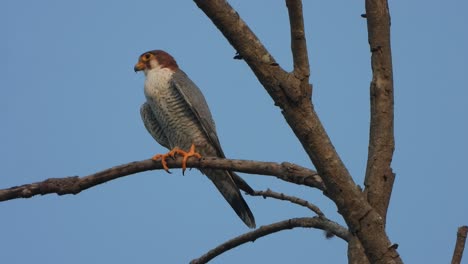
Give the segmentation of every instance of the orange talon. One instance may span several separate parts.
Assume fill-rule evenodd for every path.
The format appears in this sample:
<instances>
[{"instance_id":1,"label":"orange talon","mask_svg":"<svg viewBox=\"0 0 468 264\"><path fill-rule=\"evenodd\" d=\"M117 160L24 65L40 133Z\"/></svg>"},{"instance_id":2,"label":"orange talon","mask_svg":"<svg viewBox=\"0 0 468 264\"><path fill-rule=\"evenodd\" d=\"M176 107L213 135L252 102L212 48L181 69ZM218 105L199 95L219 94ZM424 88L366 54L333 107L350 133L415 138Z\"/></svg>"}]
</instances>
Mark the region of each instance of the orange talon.
<instances>
[{"instance_id":1,"label":"orange talon","mask_svg":"<svg viewBox=\"0 0 468 264\"><path fill-rule=\"evenodd\" d=\"M160 159L164 170L169 173L171 173L168 168L166 159L169 157L175 158L175 155L178 154L185 155L186 152L181 150L177 147L176 147L173 149L165 154L158 154L152 157L153 158L151 159L156 161Z\"/></svg>"},{"instance_id":2,"label":"orange talon","mask_svg":"<svg viewBox=\"0 0 468 264\"><path fill-rule=\"evenodd\" d=\"M197 157L199 160L202 156L199 153L195 152L195 146L192 142L192 144L190 148L189 152L185 152L182 163L182 170L183 176L186 169L186 165L188 158L194 156L192 157Z\"/></svg>"},{"instance_id":3,"label":"orange talon","mask_svg":"<svg viewBox=\"0 0 468 264\"><path fill-rule=\"evenodd\" d=\"M152 160L156 161L160 159L164 170L168 173L172 173L169 170L169 169L167 165L166 158L170 156L170 152L166 154L158 154L152 157Z\"/></svg>"},{"instance_id":4,"label":"orange talon","mask_svg":"<svg viewBox=\"0 0 468 264\"><path fill-rule=\"evenodd\" d=\"M186 169L186 163L188 159L188 158L193 156L199 158L199 160L202 156L199 153L195 152L195 146L193 143L190 148L189 152L184 151L180 149L177 147L173 148L172 150L165 154L158 154L152 157L152 160L156 161L160 160L164 170L169 173L171 173L167 165L166 159L169 157L175 158L175 155L178 154L182 156L183 156L182 166L182 170L183 176Z\"/></svg>"}]
</instances>

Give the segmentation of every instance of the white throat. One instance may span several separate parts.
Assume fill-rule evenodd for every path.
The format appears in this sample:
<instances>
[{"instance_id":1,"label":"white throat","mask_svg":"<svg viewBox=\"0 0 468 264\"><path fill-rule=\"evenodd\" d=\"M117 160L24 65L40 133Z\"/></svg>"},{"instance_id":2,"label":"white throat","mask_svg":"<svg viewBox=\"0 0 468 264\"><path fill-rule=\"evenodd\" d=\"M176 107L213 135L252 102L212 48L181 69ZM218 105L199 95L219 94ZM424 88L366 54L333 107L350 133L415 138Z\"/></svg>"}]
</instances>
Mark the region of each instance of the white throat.
<instances>
[{"instance_id":1,"label":"white throat","mask_svg":"<svg viewBox=\"0 0 468 264\"><path fill-rule=\"evenodd\" d=\"M150 70L145 70L146 78L144 87L145 95L148 97L154 97L156 96L165 90L169 88L169 83L171 79L174 72L168 68L163 68L157 67Z\"/></svg>"}]
</instances>

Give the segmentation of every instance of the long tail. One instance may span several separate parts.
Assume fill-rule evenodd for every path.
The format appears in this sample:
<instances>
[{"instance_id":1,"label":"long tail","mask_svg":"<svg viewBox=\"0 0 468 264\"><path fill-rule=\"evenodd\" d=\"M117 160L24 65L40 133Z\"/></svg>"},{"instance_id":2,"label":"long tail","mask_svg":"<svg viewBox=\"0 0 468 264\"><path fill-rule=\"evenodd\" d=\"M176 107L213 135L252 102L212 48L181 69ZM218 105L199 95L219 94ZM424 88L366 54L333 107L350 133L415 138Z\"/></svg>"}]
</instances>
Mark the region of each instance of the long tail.
<instances>
[{"instance_id":1,"label":"long tail","mask_svg":"<svg viewBox=\"0 0 468 264\"><path fill-rule=\"evenodd\" d=\"M217 170L203 169L203 173L207 175L230 205L245 224L250 228L255 228L256 226L254 217L251 211L246 202L243 198L240 192L238 187L232 178L237 176L240 180L240 177L236 175L231 176L231 173L227 171ZM248 186L245 182L241 179L243 183ZM239 180L236 178L237 182Z\"/></svg>"},{"instance_id":2,"label":"long tail","mask_svg":"<svg viewBox=\"0 0 468 264\"><path fill-rule=\"evenodd\" d=\"M245 192L251 195L254 194L254 190L238 175L235 172L229 171L229 173L237 186L239 188Z\"/></svg>"}]
</instances>

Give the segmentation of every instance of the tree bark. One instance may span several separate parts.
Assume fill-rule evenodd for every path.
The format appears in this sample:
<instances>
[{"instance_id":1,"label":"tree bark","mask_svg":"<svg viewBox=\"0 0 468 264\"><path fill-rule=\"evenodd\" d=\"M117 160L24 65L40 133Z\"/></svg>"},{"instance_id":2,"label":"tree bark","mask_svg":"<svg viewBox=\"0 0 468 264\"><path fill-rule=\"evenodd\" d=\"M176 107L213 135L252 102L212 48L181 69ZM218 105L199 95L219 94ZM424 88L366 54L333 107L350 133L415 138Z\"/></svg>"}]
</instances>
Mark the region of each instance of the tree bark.
<instances>
[{"instance_id":1,"label":"tree bark","mask_svg":"<svg viewBox=\"0 0 468 264\"><path fill-rule=\"evenodd\" d=\"M199 258L195 259L190 262L192 264L199 264L206 263L216 257L225 252L242 244L249 242L253 242L257 239L279 231L291 229L299 227L308 228L315 228L324 230L328 232L331 232L335 235L347 241L350 235L348 231L337 224L327 219L319 217L307 218L294 218L264 226L257 229L234 238L214 248Z\"/></svg>"},{"instance_id":2,"label":"tree bark","mask_svg":"<svg viewBox=\"0 0 468 264\"><path fill-rule=\"evenodd\" d=\"M390 42L390 18L387 0L366 0L366 12L368 31L368 36L371 54L371 63L373 75L370 87L371 114L369 146L367 165L365 180L365 194L370 205L379 213L383 220L385 225L387 211L392 191L395 176L392 170L391 165L395 145L394 138L394 113L393 82L392 60Z\"/></svg>"},{"instance_id":3,"label":"tree bark","mask_svg":"<svg viewBox=\"0 0 468 264\"><path fill-rule=\"evenodd\" d=\"M87 189L106 182L122 177L149 170L163 169L161 162L150 159L116 166L84 177L74 176L59 178L52 178L39 182L9 188L0 190L0 201L5 201L20 198L29 198L36 195L43 195L55 193L59 195L72 194L77 194ZM274 176L285 181L316 188L322 190L326 190L320 177L316 172L291 163L285 162L281 163L238 160L231 160L213 157L205 157L201 159L194 159L192 158L187 161L187 167L192 168L228 169L246 173ZM183 158L179 157L176 159L167 159L167 165L171 168L181 168Z\"/></svg>"},{"instance_id":4,"label":"tree bark","mask_svg":"<svg viewBox=\"0 0 468 264\"><path fill-rule=\"evenodd\" d=\"M338 208L339 212L344 218L352 233L356 234L362 244L369 259L373 263L402 263L400 257L388 238L384 229L385 221L377 211L373 209L352 178L336 151L324 129L315 111L310 97L312 88L308 83L308 76L302 76L298 77L283 70L233 8L225 0L194 0L199 8L207 15L246 62L274 101L277 106L281 108L283 115L297 137L322 178L327 190L325 194L334 201ZM307 82L307 89L304 89L304 82ZM288 1L290 5L294 1Z\"/></svg>"},{"instance_id":5,"label":"tree bark","mask_svg":"<svg viewBox=\"0 0 468 264\"><path fill-rule=\"evenodd\" d=\"M452 264L460 264L462 259L464 249L468 231L468 226L462 226L458 228L457 234L457 238L452 259Z\"/></svg>"}]
</instances>

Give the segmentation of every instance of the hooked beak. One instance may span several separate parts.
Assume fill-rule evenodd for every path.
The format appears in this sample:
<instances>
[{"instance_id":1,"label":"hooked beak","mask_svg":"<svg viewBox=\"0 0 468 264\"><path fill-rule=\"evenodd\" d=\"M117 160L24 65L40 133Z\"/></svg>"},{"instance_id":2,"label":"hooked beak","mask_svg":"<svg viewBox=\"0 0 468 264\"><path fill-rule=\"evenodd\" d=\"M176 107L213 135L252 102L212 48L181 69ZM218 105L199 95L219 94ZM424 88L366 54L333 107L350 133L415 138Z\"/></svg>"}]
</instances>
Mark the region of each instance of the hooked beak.
<instances>
[{"instance_id":1,"label":"hooked beak","mask_svg":"<svg viewBox=\"0 0 468 264\"><path fill-rule=\"evenodd\" d=\"M136 72L144 70L146 66L145 65L143 62L139 61L134 67L134 71Z\"/></svg>"}]
</instances>

